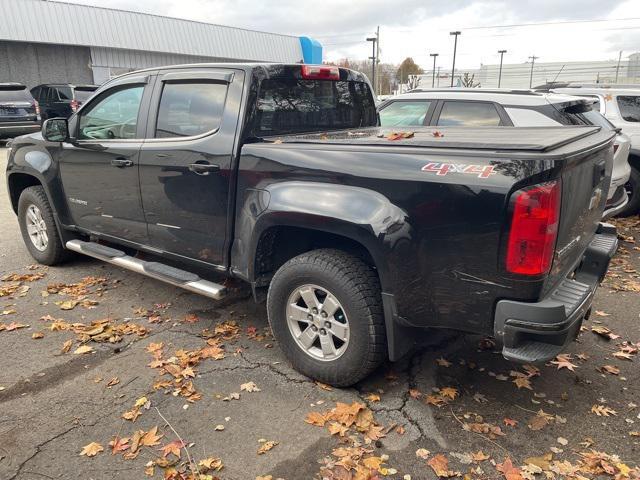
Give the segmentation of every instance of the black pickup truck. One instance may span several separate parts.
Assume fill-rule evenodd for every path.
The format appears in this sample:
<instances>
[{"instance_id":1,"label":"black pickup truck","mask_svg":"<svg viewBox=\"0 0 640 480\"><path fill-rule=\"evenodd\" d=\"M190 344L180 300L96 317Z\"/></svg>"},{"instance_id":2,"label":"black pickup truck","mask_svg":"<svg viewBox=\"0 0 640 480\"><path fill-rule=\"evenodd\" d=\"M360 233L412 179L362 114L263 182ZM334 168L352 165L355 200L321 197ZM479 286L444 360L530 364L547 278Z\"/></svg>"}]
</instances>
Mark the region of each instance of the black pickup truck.
<instances>
[{"instance_id":1,"label":"black pickup truck","mask_svg":"<svg viewBox=\"0 0 640 480\"><path fill-rule=\"evenodd\" d=\"M425 128L403 136L380 128L368 80L360 73L328 66L257 64L203 64L152 69L126 74L107 83L70 119L48 119L41 133L16 138L10 146L7 173L8 189L27 248L37 261L51 266L62 261L73 250L219 300L225 294L224 286L204 278L214 271L250 282L257 300L266 299L270 327L288 359L301 372L332 385L350 385L367 375L387 357L394 361L407 352L425 332L436 327L495 336L506 359L521 362L543 362L557 355L576 335L617 246L615 227L600 222L612 170L613 133L596 127L488 128Z\"/></svg>"}]
</instances>

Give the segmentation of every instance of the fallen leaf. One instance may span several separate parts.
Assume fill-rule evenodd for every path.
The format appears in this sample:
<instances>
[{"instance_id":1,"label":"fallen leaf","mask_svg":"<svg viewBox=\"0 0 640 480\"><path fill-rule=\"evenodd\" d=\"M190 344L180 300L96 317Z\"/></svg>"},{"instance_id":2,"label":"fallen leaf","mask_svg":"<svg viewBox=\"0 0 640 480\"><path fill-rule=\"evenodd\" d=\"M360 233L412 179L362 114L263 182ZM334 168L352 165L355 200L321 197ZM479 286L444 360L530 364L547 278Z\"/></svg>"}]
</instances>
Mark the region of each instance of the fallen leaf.
<instances>
[{"instance_id":1,"label":"fallen leaf","mask_svg":"<svg viewBox=\"0 0 640 480\"><path fill-rule=\"evenodd\" d=\"M502 472L506 480L523 480L523 478L520 469L514 466L513 466L512 462L510 458L506 458L503 463L496 465L496 469L501 472Z\"/></svg>"},{"instance_id":2,"label":"fallen leaf","mask_svg":"<svg viewBox=\"0 0 640 480\"><path fill-rule=\"evenodd\" d=\"M452 364L449 361L442 357L441 357L437 359L436 358L436 363L440 366L449 368Z\"/></svg>"},{"instance_id":3,"label":"fallen leaf","mask_svg":"<svg viewBox=\"0 0 640 480\"><path fill-rule=\"evenodd\" d=\"M423 448L419 448L421 449L416 450L416 456L420 458L425 460L429 457L430 453L431 452Z\"/></svg>"},{"instance_id":4,"label":"fallen leaf","mask_svg":"<svg viewBox=\"0 0 640 480\"><path fill-rule=\"evenodd\" d=\"M159 445L159 441L163 436L161 433L159 436L157 432L159 427L155 426L141 437L140 442L141 445L150 446L154 446Z\"/></svg>"},{"instance_id":5,"label":"fallen leaf","mask_svg":"<svg viewBox=\"0 0 640 480\"><path fill-rule=\"evenodd\" d=\"M523 377L518 376L520 377L516 377L513 381L519 389L521 388L525 388L531 390L533 390L529 378L527 377L521 376Z\"/></svg>"},{"instance_id":6,"label":"fallen leaf","mask_svg":"<svg viewBox=\"0 0 640 480\"><path fill-rule=\"evenodd\" d=\"M280 442L274 441L263 441L256 454L260 455L264 454L274 448Z\"/></svg>"},{"instance_id":7,"label":"fallen leaf","mask_svg":"<svg viewBox=\"0 0 640 480\"><path fill-rule=\"evenodd\" d=\"M160 449L164 458L171 454L172 454L179 458L181 457L181 449L185 447L185 444L180 440L175 440L165 445Z\"/></svg>"},{"instance_id":8,"label":"fallen leaf","mask_svg":"<svg viewBox=\"0 0 640 480\"><path fill-rule=\"evenodd\" d=\"M88 345L83 345L79 347L72 353L77 355L90 353L94 351L92 347Z\"/></svg>"},{"instance_id":9,"label":"fallen leaf","mask_svg":"<svg viewBox=\"0 0 640 480\"><path fill-rule=\"evenodd\" d=\"M208 471L218 471L223 468L223 464L220 458L211 457L198 461L198 466L203 468Z\"/></svg>"},{"instance_id":10,"label":"fallen leaf","mask_svg":"<svg viewBox=\"0 0 640 480\"><path fill-rule=\"evenodd\" d=\"M593 405L590 411L598 416L603 416L607 417L611 415L617 415L617 412L609 407L602 405Z\"/></svg>"},{"instance_id":11,"label":"fallen leaf","mask_svg":"<svg viewBox=\"0 0 640 480\"><path fill-rule=\"evenodd\" d=\"M617 367L612 365L604 365L598 369L603 373L608 373L612 375L619 375L620 371L621 370Z\"/></svg>"},{"instance_id":12,"label":"fallen leaf","mask_svg":"<svg viewBox=\"0 0 640 480\"><path fill-rule=\"evenodd\" d=\"M445 387L441 389L440 388L439 392L441 396L449 398L453 401L459 394L459 390L453 387Z\"/></svg>"},{"instance_id":13,"label":"fallen leaf","mask_svg":"<svg viewBox=\"0 0 640 480\"><path fill-rule=\"evenodd\" d=\"M73 345L73 341L71 340L67 340L69 341L65 341L61 350L61 353L67 353L69 352L72 345Z\"/></svg>"},{"instance_id":14,"label":"fallen leaf","mask_svg":"<svg viewBox=\"0 0 640 480\"><path fill-rule=\"evenodd\" d=\"M374 402L379 402L380 400L380 395L375 393L369 393L364 397L367 401Z\"/></svg>"},{"instance_id":15,"label":"fallen leaf","mask_svg":"<svg viewBox=\"0 0 640 480\"><path fill-rule=\"evenodd\" d=\"M257 392L261 391L254 382L248 382L240 385L242 386L240 386L241 391L252 392Z\"/></svg>"},{"instance_id":16,"label":"fallen leaf","mask_svg":"<svg viewBox=\"0 0 640 480\"><path fill-rule=\"evenodd\" d=\"M109 443L112 449L112 455L114 455L127 450L130 447L128 443L129 439L128 437L122 438L115 436Z\"/></svg>"},{"instance_id":17,"label":"fallen leaf","mask_svg":"<svg viewBox=\"0 0 640 480\"><path fill-rule=\"evenodd\" d=\"M572 363L570 354L562 354L557 356L556 356L555 360L551 361L549 364L556 365L558 370L565 368L571 371L575 371L574 368L578 368L578 366Z\"/></svg>"},{"instance_id":18,"label":"fallen leaf","mask_svg":"<svg viewBox=\"0 0 640 480\"><path fill-rule=\"evenodd\" d=\"M445 477L443 478L451 477L455 475L455 473L449 470L448 459L442 454L438 454L428 460L427 463L438 477Z\"/></svg>"},{"instance_id":19,"label":"fallen leaf","mask_svg":"<svg viewBox=\"0 0 640 480\"><path fill-rule=\"evenodd\" d=\"M506 425L504 426L516 427L519 422L516 420L509 418L505 417L502 422Z\"/></svg>"},{"instance_id":20,"label":"fallen leaf","mask_svg":"<svg viewBox=\"0 0 640 480\"><path fill-rule=\"evenodd\" d=\"M310 424L313 425L323 427L327 421L326 416L318 412L309 412L305 418L305 422Z\"/></svg>"},{"instance_id":21,"label":"fallen leaf","mask_svg":"<svg viewBox=\"0 0 640 480\"><path fill-rule=\"evenodd\" d=\"M44 334L41 332L34 332L32 335L32 339L40 339L44 338Z\"/></svg>"},{"instance_id":22,"label":"fallen leaf","mask_svg":"<svg viewBox=\"0 0 640 480\"><path fill-rule=\"evenodd\" d=\"M93 442L89 444L84 446L80 454L82 456L92 457L105 450L104 449L99 443Z\"/></svg>"}]
</instances>

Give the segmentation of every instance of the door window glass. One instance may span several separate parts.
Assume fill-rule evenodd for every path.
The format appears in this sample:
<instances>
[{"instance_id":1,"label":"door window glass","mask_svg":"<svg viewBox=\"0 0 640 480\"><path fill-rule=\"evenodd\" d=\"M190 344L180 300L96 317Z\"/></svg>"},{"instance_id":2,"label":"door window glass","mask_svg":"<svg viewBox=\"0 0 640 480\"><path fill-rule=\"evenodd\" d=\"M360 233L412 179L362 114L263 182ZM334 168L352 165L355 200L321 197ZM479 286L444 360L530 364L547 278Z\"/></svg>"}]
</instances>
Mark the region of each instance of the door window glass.
<instances>
[{"instance_id":1,"label":"door window glass","mask_svg":"<svg viewBox=\"0 0 640 480\"><path fill-rule=\"evenodd\" d=\"M424 125L425 118L431 102L426 101L398 101L392 103L380 111L380 119L382 127L405 126L419 126Z\"/></svg>"},{"instance_id":2,"label":"door window glass","mask_svg":"<svg viewBox=\"0 0 640 480\"><path fill-rule=\"evenodd\" d=\"M621 115L624 120L630 122L640 122L640 96L627 95L625 96L617 96L617 100Z\"/></svg>"},{"instance_id":3,"label":"door window glass","mask_svg":"<svg viewBox=\"0 0 640 480\"><path fill-rule=\"evenodd\" d=\"M198 135L215 130L220 127L227 91L227 84L201 81L202 82L165 83L160 102L155 138L186 137Z\"/></svg>"},{"instance_id":4,"label":"door window glass","mask_svg":"<svg viewBox=\"0 0 640 480\"><path fill-rule=\"evenodd\" d=\"M62 101L70 100L73 98L72 91L70 87L57 87L58 95L59 99Z\"/></svg>"},{"instance_id":5,"label":"door window glass","mask_svg":"<svg viewBox=\"0 0 640 480\"><path fill-rule=\"evenodd\" d=\"M442 126L498 126L502 123L500 117L493 103L460 101L450 102L449 101L444 103L437 125Z\"/></svg>"},{"instance_id":6,"label":"door window glass","mask_svg":"<svg viewBox=\"0 0 640 480\"><path fill-rule=\"evenodd\" d=\"M143 92L145 86L132 86L112 91L95 102L80 116L78 139L131 139L136 138L138 114Z\"/></svg>"}]
</instances>

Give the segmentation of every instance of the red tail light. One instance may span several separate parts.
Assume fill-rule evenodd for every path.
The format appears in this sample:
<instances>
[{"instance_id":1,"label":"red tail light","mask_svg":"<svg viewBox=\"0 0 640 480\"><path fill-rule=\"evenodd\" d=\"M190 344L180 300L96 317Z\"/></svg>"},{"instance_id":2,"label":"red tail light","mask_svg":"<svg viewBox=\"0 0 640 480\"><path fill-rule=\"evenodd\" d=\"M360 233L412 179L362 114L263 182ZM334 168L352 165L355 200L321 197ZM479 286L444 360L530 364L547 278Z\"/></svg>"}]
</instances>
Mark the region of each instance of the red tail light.
<instances>
[{"instance_id":1,"label":"red tail light","mask_svg":"<svg viewBox=\"0 0 640 480\"><path fill-rule=\"evenodd\" d=\"M340 80L339 68L335 66L313 65L301 65L301 74L303 79L337 80Z\"/></svg>"},{"instance_id":2,"label":"red tail light","mask_svg":"<svg viewBox=\"0 0 640 480\"><path fill-rule=\"evenodd\" d=\"M558 180L522 189L516 192L512 196L513 213L507 248L506 263L506 270L512 273L526 275L540 275L548 272L552 263L558 230L561 196L561 185Z\"/></svg>"},{"instance_id":3,"label":"red tail light","mask_svg":"<svg viewBox=\"0 0 640 480\"><path fill-rule=\"evenodd\" d=\"M39 103L35 100L34 101L33 106L35 110L36 115L40 115L41 112L40 111Z\"/></svg>"},{"instance_id":4,"label":"red tail light","mask_svg":"<svg viewBox=\"0 0 640 480\"><path fill-rule=\"evenodd\" d=\"M72 111L75 112L77 111L80 105L78 101L74 99L74 100L71 101L70 106Z\"/></svg>"}]
</instances>

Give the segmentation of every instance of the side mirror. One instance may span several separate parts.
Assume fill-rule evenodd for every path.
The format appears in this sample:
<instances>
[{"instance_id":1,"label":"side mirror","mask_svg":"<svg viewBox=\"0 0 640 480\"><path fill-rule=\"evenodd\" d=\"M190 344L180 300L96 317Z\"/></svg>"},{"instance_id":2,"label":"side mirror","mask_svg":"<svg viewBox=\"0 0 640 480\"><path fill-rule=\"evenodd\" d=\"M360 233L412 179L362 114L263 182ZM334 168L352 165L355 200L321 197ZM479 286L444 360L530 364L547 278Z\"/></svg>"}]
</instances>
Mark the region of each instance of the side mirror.
<instances>
[{"instance_id":1,"label":"side mirror","mask_svg":"<svg viewBox=\"0 0 640 480\"><path fill-rule=\"evenodd\" d=\"M42 135L45 140L53 142L63 142L69 139L69 133L68 122L66 118L53 118L45 120L42 126Z\"/></svg>"}]
</instances>

